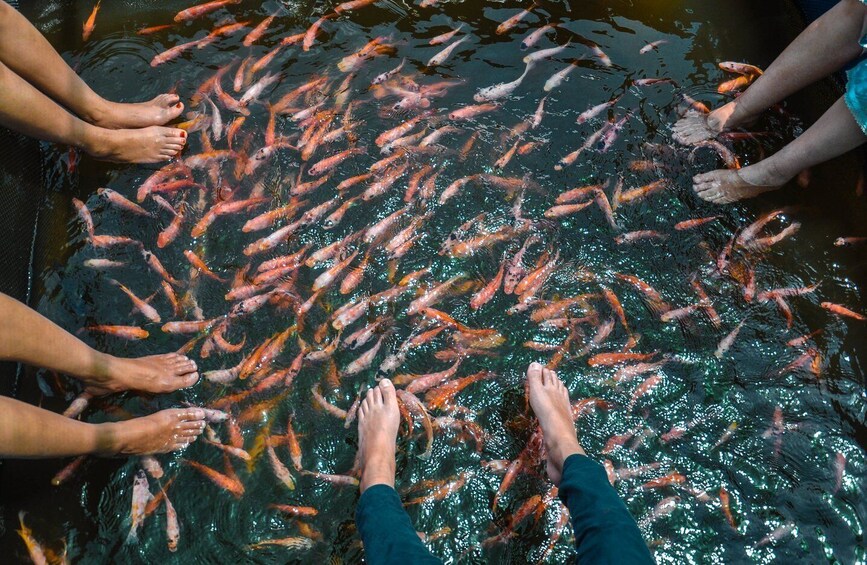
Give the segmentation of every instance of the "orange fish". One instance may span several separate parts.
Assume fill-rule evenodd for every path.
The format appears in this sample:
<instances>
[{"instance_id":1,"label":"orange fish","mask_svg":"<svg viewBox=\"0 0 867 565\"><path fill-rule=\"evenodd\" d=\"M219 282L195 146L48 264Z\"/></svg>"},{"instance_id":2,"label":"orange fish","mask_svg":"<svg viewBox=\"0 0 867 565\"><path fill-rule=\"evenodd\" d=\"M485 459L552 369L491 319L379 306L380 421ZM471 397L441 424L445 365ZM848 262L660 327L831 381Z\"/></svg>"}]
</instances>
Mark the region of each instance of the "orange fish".
<instances>
[{"instance_id":1,"label":"orange fish","mask_svg":"<svg viewBox=\"0 0 867 565\"><path fill-rule=\"evenodd\" d=\"M468 472L462 472L452 481L446 483L432 491L427 495L412 499L404 503L404 507L431 501L442 500L454 493L464 486L468 477Z\"/></svg>"},{"instance_id":2,"label":"orange fish","mask_svg":"<svg viewBox=\"0 0 867 565\"><path fill-rule=\"evenodd\" d=\"M83 41L87 41L91 35L94 30L95 26L95 20L101 4L101 0L98 0L86 22L83 25L83 30L82 37Z\"/></svg>"},{"instance_id":3,"label":"orange fish","mask_svg":"<svg viewBox=\"0 0 867 565\"><path fill-rule=\"evenodd\" d=\"M841 305L829 302L821 302L821 307L837 315L852 318L861 321L867 321L867 317L859 313L853 311Z\"/></svg>"},{"instance_id":4,"label":"orange fish","mask_svg":"<svg viewBox=\"0 0 867 565\"><path fill-rule=\"evenodd\" d=\"M171 24L164 24L166 25L161 25L143 28L136 32L138 36L139 35L149 35L172 28L175 25Z\"/></svg>"},{"instance_id":5,"label":"orange fish","mask_svg":"<svg viewBox=\"0 0 867 565\"><path fill-rule=\"evenodd\" d=\"M31 529L25 525L24 521L25 511L20 511L18 515L21 528L20 530L16 530L17 532L24 542L28 550L29 555L33 563L39 565L43 565L48 563L44 550L37 540L33 537Z\"/></svg>"},{"instance_id":6,"label":"orange fish","mask_svg":"<svg viewBox=\"0 0 867 565\"><path fill-rule=\"evenodd\" d=\"M242 0L215 0L213 1L197 5L184 10L175 15L174 22L190 21L227 6L235 4L239 4Z\"/></svg>"},{"instance_id":7,"label":"orange fish","mask_svg":"<svg viewBox=\"0 0 867 565\"><path fill-rule=\"evenodd\" d=\"M425 396L425 401L429 409L433 410L438 409L442 409L453 402L455 396L468 386L478 381L488 379L496 376L495 374L486 370L484 370L475 374L452 381L442 385L434 389L428 390Z\"/></svg>"},{"instance_id":8,"label":"orange fish","mask_svg":"<svg viewBox=\"0 0 867 565\"><path fill-rule=\"evenodd\" d=\"M245 491L243 484L235 477L230 477L229 475L221 473L211 468L197 462L190 460L182 460L183 463L197 470L218 486L231 493L237 498L241 498Z\"/></svg>"},{"instance_id":9,"label":"orange fish","mask_svg":"<svg viewBox=\"0 0 867 565\"><path fill-rule=\"evenodd\" d=\"M227 283L226 279L221 278L212 271L199 256L190 250L184 250L183 253L192 266L203 274L219 282Z\"/></svg>"},{"instance_id":10,"label":"orange fish","mask_svg":"<svg viewBox=\"0 0 867 565\"><path fill-rule=\"evenodd\" d=\"M336 13L330 13L322 17L313 24L308 29L304 36L303 40L302 47L305 52L311 48L321 27L328 19L336 16Z\"/></svg>"},{"instance_id":11,"label":"orange fish","mask_svg":"<svg viewBox=\"0 0 867 565\"><path fill-rule=\"evenodd\" d=\"M95 333L101 333L129 340L134 340L147 339L150 333L142 328L131 326L105 325L86 326L83 330Z\"/></svg>"},{"instance_id":12,"label":"orange fish","mask_svg":"<svg viewBox=\"0 0 867 565\"><path fill-rule=\"evenodd\" d=\"M686 477L676 471L674 471L660 478L650 480L642 485L642 488L647 489L656 488L660 488L677 484L681 484L686 481Z\"/></svg>"},{"instance_id":13,"label":"orange fish","mask_svg":"<svg viewBox=\"0 0 867 565\"><path fill-rule=\"evenodd\" d=\"M495 31L497 35L502 35L506 33L516 26L521 21L528 16L537 5L535 1L530 7L509 18L498 26Z\"/></svg>"},{"instance_id":14,"label":"orange fish","mask_svg":"<svg viewBox=\"0 0 867 565\"><path fill-rule=\"evenodd\" d=\"M730 498L729 494L724 487L720 487L719 496L722 511L726 519L729 524L733 529L737 530L737 526L731 511L730 506Z\"/></svg>"}]
</instances>

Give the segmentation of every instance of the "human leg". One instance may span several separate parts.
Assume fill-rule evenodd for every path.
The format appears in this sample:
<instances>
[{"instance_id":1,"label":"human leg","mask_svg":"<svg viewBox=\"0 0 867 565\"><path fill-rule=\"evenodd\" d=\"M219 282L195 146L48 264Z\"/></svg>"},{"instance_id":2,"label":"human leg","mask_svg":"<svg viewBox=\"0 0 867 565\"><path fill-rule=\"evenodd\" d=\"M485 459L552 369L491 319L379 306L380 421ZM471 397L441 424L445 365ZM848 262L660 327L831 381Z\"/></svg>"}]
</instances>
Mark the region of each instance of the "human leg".
<instances>
[{"instance_id":1,"label":"human leg","mask_svg":"<svg viewBox=\"0 0 867 565\"><path fill-rule=\"evenodd\" d=\"M717 170L695 176L693 180L696 193L700 198L716 204L726 204L739 200L754 197L762 193L779 188L803 170L843 154L867 142L867 138L842 97L817 121L817 122L801 135L775 154L759 162L739 170Z\"/></svg>"},{"instance_id":2,"label":"human leg","mask_svg":"<svg viewBox=\"0 0 867 565\"><path fill-rule=\"evenodd\" d=\"M70 114L56 103L19 76L4 64L0 62L0 125L36 138L52 142L79 147L96 158L111 161L139 163L152 163L169 160L183 148L186 134L183 130L156 126L138 129L106 129L89 124Z\"/></svg>"},{"instance_id":3,"label":"human leg","mask_svg":"<svg viewBox=\"0 0 867 565\"><path fill-rule=\"evenodd\" d=\"M103 394L128 390L135 390L154 393L164 393L191 386L199 380L195 364L185 356L173 353L133 359L125 359L98 352L35 311L8 296L0 294L0 312L2 319L0 326L0 359L17 361L35 366L44 367L77 377L88 385L88 390L95 394Z\"/></svg>"},{"instance_id":4,"label":"human leg","mask_svg":"<svg viewBox=\"0 0 867 565\"><path fill-rule=\"evenodd\" d=\"M19 458L42 458L76 456L88 454L105 455L135 455L167 452L183 448L197 438L204 430L204 412L199 409L168 409L151 415L122 422L98 424L91 424L64 417L60 415L10 398L0 397L0 457Z\"/></svg>"},{"instance_id":5,"label":"human leg","mask_svg":"<svg viewBox=\"0 0 867 565\"><path fill-rule=\"evenodd\" d=\"M629 563L634 564L653 563L652 558L633 518L609 482L603 467L586 456L576 437L568 392L556 374L534 362L528 369L530 403L542 429L548 458L547 467L550 479L559 489L559 497L569 510L574 532L578 563L609 564Z\"/></svg>"},{"instance_id":6,"label":"human leg","mask_svg":"<svg viewBox=\"0 0 867 565\"><path fill-rule=\"evenodd\" d=\"M741 96L707 115L696 113L690 113L675 124L673 130L675 140L685 144L693 144L712 137L726 129L736 128L747 124L768 108L808 85L838 70L863 52L859 41L867 29L867 7L858 0L842 0L832 9L805 29L780 55L755 82L746 89Z\"/></svg>"},{"instance_id":7,"label":"human leg","mask_svg":"<svg viewBox=\"0 0 867 565\"><path fill-rule=\"evenodd\" d=\"M133 104L120 104L108 101L97 94L72 70L48 42L19 12L0 0L0 61L25 80L59 103L89 123L110 129L139 128L164 124L178 116L183 111L183 105L175 94L163 94L148 102Z\"/></svg>"},{"instance_id":8,"label":"human leg","mask_svg":"<svg viewBox=\"0 0 867 565\"><path fill-rule=\"evenodd\" d=\"M435 563L440 563L422 543L394 488L396 438L400 419L394 387L388 379L383 379L378 386L369 390L359 409L358 416L360 458L362 473L360 485L361 494L356 511L356 524L363 542L366 562L375 565L393 564L397 565Z\"/></svg>"}]
</instances>

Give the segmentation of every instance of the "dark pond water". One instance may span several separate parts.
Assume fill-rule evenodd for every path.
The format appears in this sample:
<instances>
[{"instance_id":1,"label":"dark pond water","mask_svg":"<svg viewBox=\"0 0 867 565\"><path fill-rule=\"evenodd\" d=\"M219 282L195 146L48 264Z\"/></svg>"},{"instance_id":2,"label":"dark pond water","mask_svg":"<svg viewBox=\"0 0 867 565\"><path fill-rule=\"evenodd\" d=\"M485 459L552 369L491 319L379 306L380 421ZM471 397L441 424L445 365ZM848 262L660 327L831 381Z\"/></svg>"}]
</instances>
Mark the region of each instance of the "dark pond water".
<instances>
[{"instance_id":1,"label":"dark pond water","mask_svg":"<svg viewBox=\"0 0 867 565\"><path fill-rule=\"evenodd\" d=\"M246 491L237 499L182 462L186 459L225 471L223 452L200 441L181 454L158 457L166 473L161 481L180 516L181 539L176 553L168 550L163 506L145 521L138 544L126 544L133 480L141 462L89 462L63 487L31 486L6 508L7 520L24 507L37 539L80 562L357 562L363 557L352 520L358 490L292 471L297 486L291 491L277 480L261 445L264 434L283 435L290 419L300 443L305 471L345 475L353 466L357 437L354 427L320 408L312 394L317 385L330 403L347 410L387 356L424 328L424 317L407 311L416 295L455 276L461 279L436 307L471 328L495 329L503 342L468 354L455 377L491 370L496 376L469 386L456 397L456 409L431 408L431 417L450 416L480 425L486 436L480 445L468 435L436 427L430 459L421 425L399 439L398 488L425 494L424 482L467 477L463 489L408 509L417 529L431 537L430 548L448 562L561 563L572 555L571 530L557 530L558 504L520 525L510 543L483 545L528 498L549 488L542 475L523 474L491 510L502 479L481 462L517 458L532 430L524 411L523 372L532 360L557 363L573 399L600 398L611 406L579 417L580 438L588 453L619 468L656 467L615 483L660 562L864 562L864 324L831 316L818 305L829 300L863 312L864 249L833 246L839 236L865 235L861 226L840 208L864 211L856 193L857 159L841 160L766 198L722 208L706 204L691 195L690 178L695 172L722 165L713 151L676 148L668 132L686 95L712 106L722 101L716 85L733 77L717 68L717 61L738 60L766 66L790 38L796 24L784 2L757 9L749 3L674 2L643 8L626 2L542 3L508 33L496 34L498 25L528 6L512 3L440 3L432 7L383 2L327 21L309 52L289 44L256 77L275 76L234 136L235 156L192 174L200 187L163 195L176 207L185 199L188 215L176 240L160 249L156 241L173 217L148 197L141 203L156 218L139 217L107 204L95 189L105 185L132 199L154 168L101 166L82 161L78 194L93 212L97 234L135 237L183 282L184 311L176 318L156 276L130 248L94 249L72 213L68 193L58 192L51 206L58 219L50 263L41 274L40 310L72 331L93 324L137 325L149 331L148 339L130 342L85 332L88 342L117 354L136 355L179 349L192 337L169 334L134 312L111 278L152 300L164 321L223 318L235 304L225 298L237 271L307 247L307 254L359 232L403 208L385 240L354 239L347 247L364 276L354 290L341 294L339 282L323 291L299 325L293 300L229 319L225 339L246 344L236 353L201 354L208 331L189 353L205 372L234 367L268 337L298 323L272 370L288 368L304 342L317 349L378 319L387 334L369 369L336 377L379 339L354 350L340 346L325 363L306 362L290 387L269 389L230 404L253 462L230 459ZM199 86L225 67L224 91L238 99L232 83L241 62L257 60L330 10L324 3L246 1L148 36L136 30L169 23L184 3L115 3L103 5L89 43L64 21L85 21L91 5L46 6L33 17L84 77L108 98L138 101L174 88L188 104ZM431 152L407 152L407 172L383 195L355 202L335 227L319 219L267 252L247 257L244 248L295 218L250 234L240 229L252 217L287 203L300 170L351 146L345 137L321 146L305 161L299 151L283 148L250 174L236 174L236 162L266 144L269 103L321 76L323 85L287 104L298 111L319 103L319 124L333 115L330 131L340 128L351 106L351 136L367 153L346 159L325 183L305 196L303 211L331 201L336 208L368 189L368 183L337 192L339 182L367 172L380 158L377 135L427 111L411 134L452 126ZM523 257L526 267L555 266L536 296L543 303L592 294L568 311L576 332L540 323L532 308L510 313L519 299L500 291L478 310L469 299L530 236L537 240ZM829 103L821 88L769 114L755 127L763 136L730 145L746 163L779 148ZM210 406L251 388L247 380L224 385L203 381L192 389L152 400L125 397L108 400L84 415L90 421L114 419L189 402ZM596 204L565 217L544 218L563 191L596 183L614 204L619 182L625 191L664 179L665 189L615 207L616 231ZM565 44L564 51L539 61L499 107L470 121L449 121L448 113L472 103L479 89L519 78L525 55ZM767 236L800 222L797 234L761 251L736 248L722 275L716 259L736 232L781 206L787 208L762 231ZM450 328L407 354L396 374L427 374L450 367L456 332ZM339 307L393 288L403 276L423 268L430 272L391 301L375 304L340 335L331 322ZM715 326L705 308L665 324L628 277L650 284L675 310L700 302L692 281L698 281L720 318ZM587 363L591 356L629 349L668 362L627 382L615 382L618 367ZM822 283L815 292L790 299L791 328L773 301L744 300L743 284L754 270L757 291ZM251 26L154 68L153 56L234 20ZM438 253L450 233L485 212L462 239L488 232L510 233L467 256ZM191 237L193 225L221 199L242 199L266 195L265 205L218 218L203 235ZM510 178L525 188L520 197L489 182L470 182L444 204L441 195L454 180L479 173ZM622 123L606 151L593 144L570 166L555 171L556 164L609 122ZM333 260L282 277L302 303ZM347 74L337 64L378 36L387 49ZM430 198L404 198L411 176L427 165L437 175ZM430 39L459 26L462 42L441 66L426 66L446 45L429 46ZM228 145L209 130L191 134L186 157ZM400 96L445 81L420 107L395 112ZM59 188L69 183L65 151L54 151L47 176ZM274 133L296 142L304 127L287 112L275 120ZM251 548L256 542L307 535L309 548ZM270 508L273 503L315 507L317 516L296 520ZM185 250L196 252L225 283L190 270ZM273 13L277 15L263 37L249 47L241 43L251 28ZM649 490L643 483L676 470L684 483ZM543 24L558 26L527 51L520 42ZM3 540L17 560L27 556L8 522ZM650 229L660 237L619 245L616 235ZM515 138L511 131L533 116L544 97L544 118ZM679 497L674 512L654 519L654 507L672 495ZM741 323L740 335L720 359L715 354L721 340ZM623 304L628 332L603 294L608 289ZM718 219L694 229L674 230L677 222L718 215ZM387 248L410 226L416 238L408 249ZM86 267L97 258L126 263L110 272ZM385 91L370 82L403 62ZM609 100L612 104L584 123L575 123L581 113ZM525 148L502 167L494 165L518 141ZM546 93L549 77L569 67L568 78ZM643 396L632 395L651 374L660 381ZM239 116L216 99L225 126ZM793 348L786 342L819 329L822 333ZM609 450L611 438L629 432L634 436ZM720 491L728 493L731 524L722 508ZM517 198L529 225L514 221ZM610 320L613 331L603 340L592 340ZM478 137L463 159L460 153L470 136ZM674 428L688 428L679 439L664 435ZM289 467L289 452L281 446L276 453ZM641 87L646 78L671 79ZM189 110L213 113L205 103ZM229 442L225 425L215 433Z\"/></svg>"}]
</instances>

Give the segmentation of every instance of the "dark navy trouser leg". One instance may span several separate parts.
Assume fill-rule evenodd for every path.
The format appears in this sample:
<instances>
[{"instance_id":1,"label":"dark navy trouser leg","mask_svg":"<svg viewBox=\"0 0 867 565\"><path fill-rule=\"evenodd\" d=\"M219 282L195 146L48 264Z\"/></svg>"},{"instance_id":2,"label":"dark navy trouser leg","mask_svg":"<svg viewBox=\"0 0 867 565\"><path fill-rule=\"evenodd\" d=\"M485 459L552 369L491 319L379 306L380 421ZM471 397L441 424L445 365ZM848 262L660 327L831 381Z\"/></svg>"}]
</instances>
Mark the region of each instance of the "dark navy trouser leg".
<instances>
[{"instance_id":1,"label":"dark navy trouser leg","mask_svg":"<svg viewBox=\"0 0 867 565\"><path fill-rule=\"evenodd\" d=\"M360 497L356 511L356 525L362 539L366 562L372 565L390 565L441 564L442 560L435 558L420 540L410 519L403 507L399 496L392 487L382 484L369 487Z\"/></svg>"},{"instance_id":2,"label":"dark navy trouser leg","mask_svg":"<svg viewBox=\"0 0 867 565\"><path fill-rule=\"evenodd\" d=\"M634 519L608 480L603 466L583 455L573 454L565 460L559 492L559 497L569 510L574 532L578 563L582 565L588 564L613 565L654 564L653 559Z\"/></svg>"}]
</instances>

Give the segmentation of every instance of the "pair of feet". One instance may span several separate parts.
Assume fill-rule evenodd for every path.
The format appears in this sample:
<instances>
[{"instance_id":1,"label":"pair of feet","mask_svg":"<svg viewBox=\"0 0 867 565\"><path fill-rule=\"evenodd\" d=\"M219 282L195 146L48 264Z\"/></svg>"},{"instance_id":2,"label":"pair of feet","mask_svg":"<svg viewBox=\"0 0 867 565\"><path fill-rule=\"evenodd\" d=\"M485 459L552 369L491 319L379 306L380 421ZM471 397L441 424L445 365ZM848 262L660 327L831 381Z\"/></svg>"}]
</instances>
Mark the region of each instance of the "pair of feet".
<instances>
[{"instance_id":1,"label":"pair of feet","mask_svg":"<svg viewBox=\"0 0 867 565\"><path fill-rule=\"evenodd\" d=\"M388 379L383 379L378 386L369 390L359 408L358 417L359 441L359 457L362 473L360 486L362 493L369 487L380 483L394 487L396 441L400 420L400 416L394 386ZM547 472L551 481L558 487L561 479L563 464L571 454L585 454L576 437L568 391L555 372L547 369L537 363L532 363L528 369L527 374L530 402L543 433L547 454Z\"/></svg>"},{"instance_id":2,"label":"pair of feet","mask_svg":"<svg viewBox=\"0 0 867 565\"><path fill-rule=\"evenodd\" d=\"M168 452L184 448L196 439L203 431L205 424L205 412L199 408L164 410L151 415L120 422L96 425L97 452L108 455L139 455ZM109 356L101 356L93 375L80 378L85 383L87 392L95 396L131 390L155 394L167 393L194 385L199 377L195 363L184 355L171 353L131 359L126 359Z\"/></svg>"},{"instance_id":3,"label":"pair of feet","mask_svg":"<svg viewBox=\"0 0 867 565\"><path fill-rule=\"evenodd\" d=\"M177 94L162 94L147 102L126 104L102 100L92 109L90 114L81 118L95 127L88 129L80 143L82 149L97 159L125 163L154 163L169 160L180 153L186 142L186 132L181 129L162 126L180 115L184 107Z\"/></svg>"},{"instance_id":4,"label":"pair of feet","mask_svg":"<svg viewBox=\"0 0 867 565\"><path fill-rule=\"evenodd\" d=\"M776 171L771 159L740 169L723 169L697 175L693 179L695 192L702 199L717 204L728 204L739 200L751 198L780 187L790 179ZM738 100L734 100L708 114L691 110L673 126L673 136L676 141L687 145L691 145L715 138L722 132L750 124L758 116L744 112L738 105Z\"/></svg>"}]
</instances>

